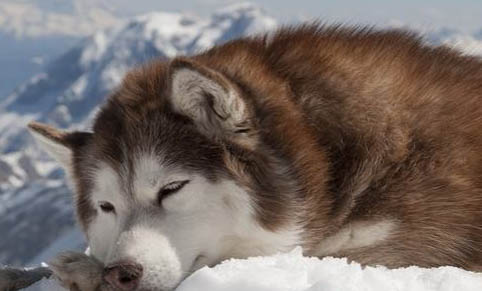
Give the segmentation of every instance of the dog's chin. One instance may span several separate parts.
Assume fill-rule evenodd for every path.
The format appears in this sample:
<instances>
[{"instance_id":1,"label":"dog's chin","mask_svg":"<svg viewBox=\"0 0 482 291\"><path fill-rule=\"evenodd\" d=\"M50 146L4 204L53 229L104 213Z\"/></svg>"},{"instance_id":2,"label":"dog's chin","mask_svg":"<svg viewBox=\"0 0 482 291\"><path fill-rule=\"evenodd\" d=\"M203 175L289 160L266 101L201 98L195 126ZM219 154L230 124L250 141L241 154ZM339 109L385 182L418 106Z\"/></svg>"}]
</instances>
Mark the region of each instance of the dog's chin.
<instances>
[{"instance_id":1,"label":"dog's chin","mask_svg":"<svg viewBox=\"0 0 482 291\"><path fill-rule=\"evenodd\" d=\"M183 279L176 283L172 283L166 284L166 281L162 284L158 282L146 280L140 282L139 287L130 291L174 291L182 282L185 278L183 278ZM118 290L114 287L109 285L105 285L100 289L96 289L95 291L111 291ZM84 290L86 291L92 291L94 290ZM167 285L171 287L169 287L165 286Z\"/></svg>"},{"instance_id":2,"label":"dog's chin","mask_svg":"<svg viewBox=\"0 0 482 291\"><path fill-rule=\"evenodd\" d=\"M150 281L147 277L144 282L141 281L139 288L134 291L172 291L178 288L185 279L198 270L206 266L213 265L208 263L209 259L203 255L198 255L195 260L194 260L190 269L182 274L181 278L175 283L166 284L166 282L162 282ZM164 285L170 285L167 287ZM161 287L162 284L164 287Z\"/></svg>"},{"instance_id":3,"label":"dog's chin","mask_svg":"<svg viewBox=\"0 0 482 291\"><path fill-rule=\"evenodd\" d=\"M176 287L169 289L150 288L138 288L132 291L174 291L177 287L178 286L181 284L179 283ZM101 290L104 291L109 291L107 290ZM114 290L116 289L111 289Z\"/></svg>"},{"instance_id":4,"label":"dog's chin","mask_svg":"<svg viewBox=\"0 0 482 291\"><path fill-rule=\"evenodd\" d=\"M187 274L187 272L181 272L180 270L176 270L166 271L166 268L162 268L163 270L159 272L159 267L155 266L156 267L146 267L144 272L144 276L140 279L138 287L135 291L168 291L175 290L176 288L185 278L184 274Z\"/></svg>"},{"instance_id":5,"label":"dog's chin","mask_svg":"<svg viewBox=\"0 0 482 291\"><path fill-rule=\"evenodd\" d=\"M159 284L156 282L151 282L147 281L145 282L141 282L140 286L136 289L132 291L173 291L181 284L183 280L181 280L178 282L169 284L169 287L166 287L166 284Z\"/></svg>"}]
</instances>

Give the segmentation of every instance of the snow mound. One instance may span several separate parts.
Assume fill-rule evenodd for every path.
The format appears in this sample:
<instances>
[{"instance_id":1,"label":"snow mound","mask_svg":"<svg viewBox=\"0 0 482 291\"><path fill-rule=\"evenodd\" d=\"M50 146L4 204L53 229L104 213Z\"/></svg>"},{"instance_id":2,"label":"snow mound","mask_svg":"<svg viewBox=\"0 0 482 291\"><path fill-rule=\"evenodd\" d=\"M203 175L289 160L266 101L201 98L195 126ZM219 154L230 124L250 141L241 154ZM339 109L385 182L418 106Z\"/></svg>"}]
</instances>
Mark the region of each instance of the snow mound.
<instances>
[{"instance_id":1,"label":"snow mound","mask_svg":"<svg viewBox=\"0 0 482 291\"><path fill-rule=\"evenodd\" d=\"M219 291L324 291L406 291L453 291L457 290L472 291L482 291L482 274L474 273L452 267L445 267L430 269L414 267L390 270L384 267L370 267L362 268L358 263L347 263L346 259L327 258L321 259L302 256L301 248L297 248L291 252L268 257L258 257L245 260L229 260L213 268L205 267L196 272L184 281L176 291L196 291L200 290Z\"/></svg>"},{"instance_id":2,"label":"snow mound","mask_svg":"<svg viewBox=\"0 0 482 291\"><path fill-rule=\"evenodd\" d=\"M257 257L244 260L236 259L230 259L212 268L206 267L199 270L186 279L175 291L336 291L478 291L482 290L482 274L475 273L452 267L444 267L429 269L413 267L390 270L384 267L362 267L356 263L348 263L346 259L305 257L302 255L302 251L299 246L289 253L276 255L268 257ZM56 280L42 280L25 291L58 291L65 290L58 286Z\"/></svg>"}]
</instances>

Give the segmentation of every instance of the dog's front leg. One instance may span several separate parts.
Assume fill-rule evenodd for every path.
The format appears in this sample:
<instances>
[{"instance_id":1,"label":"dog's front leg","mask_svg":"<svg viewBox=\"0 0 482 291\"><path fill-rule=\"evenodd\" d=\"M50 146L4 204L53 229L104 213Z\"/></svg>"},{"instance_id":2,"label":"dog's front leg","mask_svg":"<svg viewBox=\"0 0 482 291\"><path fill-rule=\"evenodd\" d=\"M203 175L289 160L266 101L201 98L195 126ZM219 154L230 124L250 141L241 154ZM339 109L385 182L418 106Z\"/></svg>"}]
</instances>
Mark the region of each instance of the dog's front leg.
<instances>
[{"instance_id":1,"label":"dog's front leg","mask_svg":"<svg viewBox=\"0 0 482 291\"><path fill-rule=\"evenodd\" d=\"M70 252L65 252L60 254L53 260L49 264L54 276L59 280L62 286L72 291L109 291L113 290L103 281L103 275L104 267L102 263L97 260L82 253Z\"/></svg>"}]
</instances>

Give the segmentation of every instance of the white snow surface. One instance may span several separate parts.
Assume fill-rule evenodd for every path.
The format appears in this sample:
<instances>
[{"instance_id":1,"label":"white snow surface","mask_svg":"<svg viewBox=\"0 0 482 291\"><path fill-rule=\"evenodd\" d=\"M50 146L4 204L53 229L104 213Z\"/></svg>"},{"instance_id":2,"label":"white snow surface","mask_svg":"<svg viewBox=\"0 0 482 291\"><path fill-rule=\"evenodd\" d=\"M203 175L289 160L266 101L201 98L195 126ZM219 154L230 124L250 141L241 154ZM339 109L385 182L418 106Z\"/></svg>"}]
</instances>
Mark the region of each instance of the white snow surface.
<instances>
[{"instance_id":1,"label":"white snow surface","mask_svg":"<svg viewBox=\"0 0 482 291\"><path fill-rule=\"evenodd\" d=\"M228 260L212 268L204 267L190 276L175 291L302 291L478 291L482 290L482 274L475 273L452 267L444 267L429 269L413 267L390 270L384 267L363 267L356 263L348 263L346 259L330 258L332 257L322 259L302 256L302 249L298 247L289 253L276 255L268 257L257 257L244 260L234 259ZM46 290L53 291L62 289L52 280L45 280L34 287L28 288L29 291Z\"/></svg>"}]
</instances>

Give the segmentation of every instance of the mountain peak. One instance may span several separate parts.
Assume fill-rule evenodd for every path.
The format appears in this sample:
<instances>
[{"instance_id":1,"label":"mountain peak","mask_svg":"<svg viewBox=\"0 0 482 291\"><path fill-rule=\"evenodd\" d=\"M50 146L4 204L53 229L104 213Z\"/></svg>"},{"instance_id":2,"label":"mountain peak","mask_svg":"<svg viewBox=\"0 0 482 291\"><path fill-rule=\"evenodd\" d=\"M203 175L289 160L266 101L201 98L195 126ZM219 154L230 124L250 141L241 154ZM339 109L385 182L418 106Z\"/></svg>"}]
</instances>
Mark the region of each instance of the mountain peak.
<instances>
[{"instance_id":1,"label":"mountain peak","mask_svg":"<svg viewBox=\"0 0 482 291\"><path fill-rule=\"evenodd\" d=\"M14 35L20 38L29 37L52 36L71 36L76 37L88 35L99 29L103 29L114 26L119 23L120 19L112 14L109 10L95 4L95 1L78 0L64 1L57 1L53 0L39 1L29 0L25 1L7 0L3 0L0 9L0 31L5 33Z\"/></svg>"},{"instance_id":2,"label":"mountain peak","mask_svg":"<svg viewBox=\"0 0 482 291\"><path fill-rule=\"evenodd\" d=\"M227 15L231 16L239 14L243 14L262 13L264 14L264 10L257 4L250 2L240 2L238 3L234 3L230 4L223 8L218 9L213 15L215 16L220 15Z\"/></svg>"}]
</instances>

